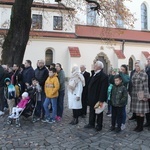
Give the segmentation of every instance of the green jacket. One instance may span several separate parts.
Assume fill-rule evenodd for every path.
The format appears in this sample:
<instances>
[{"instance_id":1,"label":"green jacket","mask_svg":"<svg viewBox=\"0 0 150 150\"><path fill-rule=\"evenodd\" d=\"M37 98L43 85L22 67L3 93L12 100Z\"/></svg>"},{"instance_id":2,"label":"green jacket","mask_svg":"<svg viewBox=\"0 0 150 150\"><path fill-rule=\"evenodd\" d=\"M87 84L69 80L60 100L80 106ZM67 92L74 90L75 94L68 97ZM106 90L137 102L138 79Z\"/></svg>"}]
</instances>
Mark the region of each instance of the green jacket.
<instances>
[{"instance_id":1,"label":"green jacket","mask_svg":"<svg viewBox=\"0 0 150 150\"><path fill-rule=\"evenodd\" d=\"M127 89L124 85L122 85L122 84L117 86L115 85L113 86L111 94L110 101L111 105L117 107L122 107L126 105L127 103L128 96Z\"/></svg>"}]
</instances>

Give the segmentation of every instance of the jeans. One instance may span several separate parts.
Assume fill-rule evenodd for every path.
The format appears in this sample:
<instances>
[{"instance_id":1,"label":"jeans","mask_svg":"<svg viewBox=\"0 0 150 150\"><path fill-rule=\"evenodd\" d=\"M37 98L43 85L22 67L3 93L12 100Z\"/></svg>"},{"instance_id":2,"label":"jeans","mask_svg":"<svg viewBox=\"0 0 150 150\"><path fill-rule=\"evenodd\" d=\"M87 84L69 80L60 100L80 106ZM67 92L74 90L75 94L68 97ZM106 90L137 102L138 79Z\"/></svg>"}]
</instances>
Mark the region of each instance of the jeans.
<instances>
[{"instance_id":1,"label":"jeans","mask_svg":"<svg viewBox=\"0 0 150 150\"><path fill-rule=\"evenodd\" d=\"M63 113L64 105L64 100L65 90L61 90L63 91L59 91L59 95L57 101L57 116L58 116L62 117Z\"/></svg>"},{"instance_id":2,"label":"jeans","mask_svg":"<svg viewBox=\"0 0 150 150\"><path fill-rule=\"evenodd\" d=\"M37 105L35 110L35 114L39 119L41 117L41 113L43 106L43 105L42 101L37 101Z\"/></svg>"},{"instance_id":3,"label":"jeans","mask_svg":"<svg viewBox=\"0 0 150 150\"><path fill-rule=\"evenodd\" d=\"M43 105L45 112L45 117L46 119L50 119L51 118L55 120L55 119L57 115L57 97L53 98L46 98ZM52 106L52 117L50 117L49 105L51 104Z\"/></svg>"},{"instance_id":4,"label":"jeans","mask_svg":"<svg viewBox=\"0 0 150 150\"><path fill-rule=\"evenodd\" d=\"M123 109L123 113L122 124L125 124L126 122L126 106L124 106Z\"/></svg>"},{"instance_id":5,"label":"jeans","mask_svg":"<svg viewBox=\"0 0 150 150\"><path fill-rule=\"evenodd\" d=\"M46 96L45 97L45 92L43 90L41 93L41 105L42 109L41 107L42 114L42 118L44 118L45 114L45 111L43 106Z\"/></svg>"}]
</instances>

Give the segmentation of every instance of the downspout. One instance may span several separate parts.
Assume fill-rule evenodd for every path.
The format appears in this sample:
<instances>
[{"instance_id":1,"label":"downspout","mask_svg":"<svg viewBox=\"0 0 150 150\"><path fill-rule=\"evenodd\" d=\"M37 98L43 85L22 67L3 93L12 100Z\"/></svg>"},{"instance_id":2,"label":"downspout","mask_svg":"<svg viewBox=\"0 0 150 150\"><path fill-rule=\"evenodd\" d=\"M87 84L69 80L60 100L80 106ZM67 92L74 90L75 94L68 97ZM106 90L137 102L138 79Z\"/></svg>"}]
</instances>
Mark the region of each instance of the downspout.
<instances>
[{"instance_id":1,"label":"downspout","mask_svg":"<svg viewBox=\"0 0 150 150\"><path fill-rule=\"evenodd\" d=\"M124 50L125 40L123 40L122 43L122 52L124 55Z\"/></svg>"}]
</instances>

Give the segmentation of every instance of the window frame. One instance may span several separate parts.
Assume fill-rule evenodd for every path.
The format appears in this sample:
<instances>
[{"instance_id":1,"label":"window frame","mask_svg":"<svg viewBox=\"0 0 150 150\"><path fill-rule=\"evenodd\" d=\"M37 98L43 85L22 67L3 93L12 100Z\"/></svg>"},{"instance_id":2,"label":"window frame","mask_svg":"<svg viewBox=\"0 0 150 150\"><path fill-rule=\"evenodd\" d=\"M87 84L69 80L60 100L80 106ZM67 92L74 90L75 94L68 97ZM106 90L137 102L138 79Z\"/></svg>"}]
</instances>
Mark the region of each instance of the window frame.
<instances>
[{"instance_id":1,"label":"window frame","mask_svg":"<svg viewBox=\"0 0 150 150\"><path fill-rule=\"evenodd\" d=\"M43 28L43 16L40 14L32 14L32 24L32 29L38 29L36 30L41 29ZM33 20L35 19L35 23L33 24ZM35 15L36 17L37 18L33 18ZM34 24L37 24L37 26L35 25Z\"/></svg>"},{"instance_id":2,"label":"window frame","mask_svg":"<svg viewBox=\"0 0 150 150\"><path fill-rule=\"evenodd\" d=\"M87 12L86 17L87 15L86 24L89 25L96 25L96 15L97 15L96 11L92 10L91 11L91 7L95 7L94 6L93 4L87 4ZM90 15L89 16L89 14L90 14ZM90 21L89 22L89 20L90 20Z\"/></svg>"},{"instance_id":3,"label":"window frame","mask_svg":"<svg viewBox=\"0 0 150 150\"><path fill-rule=\"evenodd\" d=\"M145 3L142 3L141 6L141 30L147 30L148 28L148 14L147 7Z\"/></svg>"},{"instance_id":4,"label":"window frame","mask_svg":"<svg viewBox=\"0 0 150 150\"><path fill-rule=\"evenodd\" d=\"M62 16L53 16L53 30L63 30L63 17ZM60 24L59 23L60 27L59 26L57 28L55 27L55 21L56 21L55 18L57 19L57 23L56 26L58 25L59 22L58 21L61 21ZM61 19L60 18L61 18ZM60 20L59 20L60 19Z\"/></svg>"}]
</instances>

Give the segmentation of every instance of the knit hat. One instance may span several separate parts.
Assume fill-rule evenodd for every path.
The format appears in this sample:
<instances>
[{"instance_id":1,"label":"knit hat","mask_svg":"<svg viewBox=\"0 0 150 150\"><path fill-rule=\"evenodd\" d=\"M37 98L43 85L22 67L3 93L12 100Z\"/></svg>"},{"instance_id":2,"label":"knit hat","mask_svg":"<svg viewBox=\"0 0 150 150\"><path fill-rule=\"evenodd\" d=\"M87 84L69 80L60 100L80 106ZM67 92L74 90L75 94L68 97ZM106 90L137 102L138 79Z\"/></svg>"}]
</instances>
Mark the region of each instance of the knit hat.
<instances>
[{"instance_id":1,"label":"knit hat","mask_svg":"<svg viewBox=\"0 0 150 150\"><path fill-rule=\"evenodd\" d=\"M10 82L10 78L5 78L4 82L7 83L5 82Z\"/></svg>"},{"instance_id":2,"label":"knit hat","mask_svg":"<svg viewBox=\"0 0 150 150\"><path fill-rule=\"evenodd\" d=\"M28 93L26 92L25 91L22 95L22 97L28 97Z\"/></svg>"}]
</instances>

